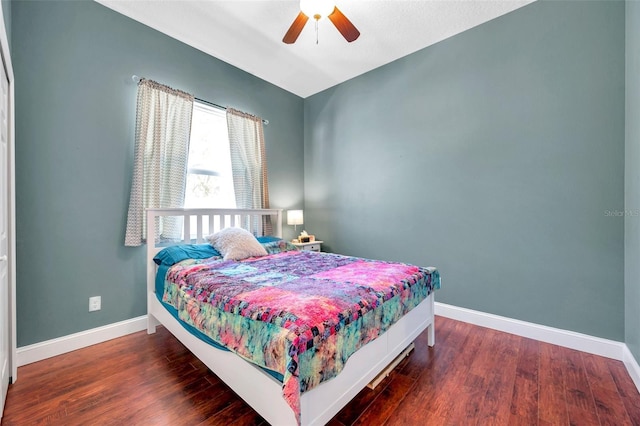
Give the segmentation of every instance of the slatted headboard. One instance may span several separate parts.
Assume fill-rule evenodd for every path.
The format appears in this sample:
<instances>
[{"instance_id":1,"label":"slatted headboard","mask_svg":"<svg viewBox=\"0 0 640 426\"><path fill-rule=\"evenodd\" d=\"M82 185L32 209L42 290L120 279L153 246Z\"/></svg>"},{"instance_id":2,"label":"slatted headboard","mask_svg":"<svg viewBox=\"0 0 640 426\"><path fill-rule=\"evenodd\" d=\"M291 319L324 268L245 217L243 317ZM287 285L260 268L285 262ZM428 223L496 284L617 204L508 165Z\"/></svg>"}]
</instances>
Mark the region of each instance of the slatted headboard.
<instances>
[{"instance_id":1,"label":"slatted headboard","mask_svg":"<svg viewBox=\"0 0 640 426\"><path fill-rule=\"evenodd\" d=\"M274 236L282 237L282 209L192 209L174 208L172 209L147 209L147 220L146 224L147 232L147 279L148 291L153 292L154 288L156 266L153 259L158 252L168 245L196 243L195 244L207 243L206 237L222 229L230 227L240 227L247 230L257 236L262 236L266 233L263 227L263 217L270 217ZM156 220L160 217L175 217L182 218L182 240L168 241L162 241L162 245L158 244L159 237L157 233Z\"/></svg>"}]
</instances>

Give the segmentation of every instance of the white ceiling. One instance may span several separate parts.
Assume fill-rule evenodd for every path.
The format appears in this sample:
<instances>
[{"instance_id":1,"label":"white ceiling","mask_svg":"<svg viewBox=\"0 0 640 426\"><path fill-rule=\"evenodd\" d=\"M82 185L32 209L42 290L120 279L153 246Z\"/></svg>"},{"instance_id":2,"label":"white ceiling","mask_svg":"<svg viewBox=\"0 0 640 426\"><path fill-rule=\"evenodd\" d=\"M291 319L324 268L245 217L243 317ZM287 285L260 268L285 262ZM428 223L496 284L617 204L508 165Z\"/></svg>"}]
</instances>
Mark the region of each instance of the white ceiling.
<instances>
[{"instance_id":1,"label":"white ceiling","mask_svg":"<svg viewBox=\"0 0 640 426\"><path fill-rule=\"evenodd\" d=\"M355 42L347 43L331 23L325 19L320 21L318 32L319 44L315 43L314 19L309 20L295 44L289 45L283 43L282 38L299 12L299 0L97 0L99 3L280 87L304 98L371 70L530 3L534 0L336 0L337 6L359 30L361 35Z\"/></svg>"}]
</instances>

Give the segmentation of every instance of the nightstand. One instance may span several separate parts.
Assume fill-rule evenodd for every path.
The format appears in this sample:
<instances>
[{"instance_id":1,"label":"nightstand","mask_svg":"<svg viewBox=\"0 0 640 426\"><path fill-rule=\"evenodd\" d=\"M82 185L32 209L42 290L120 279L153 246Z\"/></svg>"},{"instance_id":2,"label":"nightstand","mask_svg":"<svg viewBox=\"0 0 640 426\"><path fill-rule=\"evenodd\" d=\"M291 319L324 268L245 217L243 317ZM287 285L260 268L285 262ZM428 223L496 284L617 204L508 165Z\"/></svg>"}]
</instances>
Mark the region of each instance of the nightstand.
<instances>
[{"instance_id":1,"label":"nightstand","mask_svg":"<svg viewBox=\"0 0 640 426\"><path fill-rule=\"evenodd\" d=\"M315 242L301 243L291 243L299 250L313 251L320 252L321 250L321 245L324 241L313 241Z\"/></svg>"}]
</instances>

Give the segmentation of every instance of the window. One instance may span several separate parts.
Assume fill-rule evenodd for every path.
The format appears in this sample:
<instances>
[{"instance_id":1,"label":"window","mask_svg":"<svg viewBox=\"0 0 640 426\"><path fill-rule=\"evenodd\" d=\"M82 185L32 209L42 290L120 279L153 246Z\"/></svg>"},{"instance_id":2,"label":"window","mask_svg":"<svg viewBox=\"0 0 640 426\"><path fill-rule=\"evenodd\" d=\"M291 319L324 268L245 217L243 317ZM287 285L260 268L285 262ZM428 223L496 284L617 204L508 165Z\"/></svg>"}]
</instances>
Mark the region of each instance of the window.
<instances>
[{"instance_id":1,"label":"window","mask_svg":"<svg viewBox=\"0 0 640 426\"><path fill-rule=\"evenodd\" d=\"M136 132L133 174L125 237L125 246L139 246L145 242L145 208L174 208L179 205L188 208L269 208L267 174L262 123L259 118L233 109L228 109L226 113L198 102L193 103L193 97L180 91L150 80L142 79L138 85L136 113ZM177 217L167 217L158 221L156 234L168 239L179 239L183 229ZM244 172L243 179L238 178L234 180L233 171Z\"/></svg>"},{"instance_id":2,"label":"window","mask_svg":"<svg viewBox=\"0 0 640 426\"><path fill-rule=\"evenodd\" d=\"M184 205L187 208L235 208L236 205L232 173L228 132L225 111L194 101L189 147L188 166Z\"/></svg>"}]
</instances>

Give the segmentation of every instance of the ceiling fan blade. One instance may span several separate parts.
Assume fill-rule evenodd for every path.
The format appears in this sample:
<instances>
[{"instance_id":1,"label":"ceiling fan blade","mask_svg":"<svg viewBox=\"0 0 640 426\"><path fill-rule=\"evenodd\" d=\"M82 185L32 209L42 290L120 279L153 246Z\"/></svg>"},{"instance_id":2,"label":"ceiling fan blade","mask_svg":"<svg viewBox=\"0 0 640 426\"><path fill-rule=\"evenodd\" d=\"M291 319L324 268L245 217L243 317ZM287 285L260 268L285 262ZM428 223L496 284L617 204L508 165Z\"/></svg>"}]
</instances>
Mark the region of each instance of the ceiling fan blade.
<instances>
[{"instance_id":1,"label":"ceiling fan blade","mask_svg":"<svg viewBox=\"0 0 640 426\"><path fill-rule=\"evenodd\" d=\"M328 16L329 19L348 42L352 42L358 38L360 34L358 30L344 14L336 7L335 7L333 12Z\"/></svg>"},{"instance_id":2,"label":"ceiling fan blade","mask_svg":"<svg viewBox=\"0 0 640 426\"><path fill-rule=\"evenodd\" d=\"M305 25L309 18L302 12L300 12L291 25L284 37L282 41L287 44L291 44L295 42L300 34Z\"/></svg>"}]
</instances>

